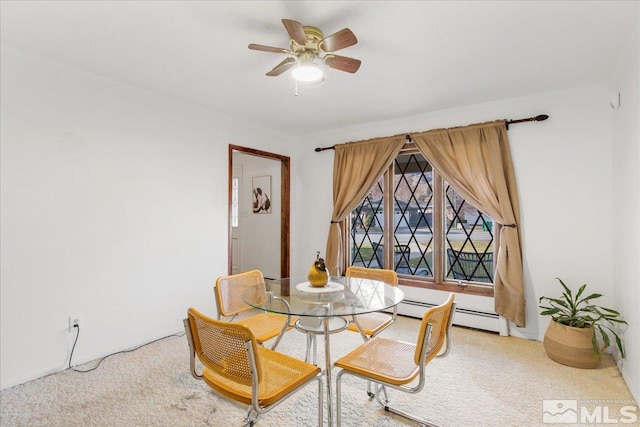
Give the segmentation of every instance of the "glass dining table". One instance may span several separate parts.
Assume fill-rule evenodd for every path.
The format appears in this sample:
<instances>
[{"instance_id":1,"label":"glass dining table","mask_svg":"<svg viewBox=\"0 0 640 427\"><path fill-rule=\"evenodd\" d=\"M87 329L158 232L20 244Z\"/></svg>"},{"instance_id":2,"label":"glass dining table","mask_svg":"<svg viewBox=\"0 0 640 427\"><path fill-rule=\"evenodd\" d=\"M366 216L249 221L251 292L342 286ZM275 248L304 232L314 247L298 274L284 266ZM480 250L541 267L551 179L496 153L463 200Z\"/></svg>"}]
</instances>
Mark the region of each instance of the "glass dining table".
<instances>
[{"instance_id":1,"label":"glass dining table","mask_svg":"<svg viewBox=\"0 0 640 427\"><path fill-rule=\"evenodd\" d=\"M345 330L349 320L353 320L360 330L362 337L366 338L357 321L357 315L389 309L400 303L405 296L398 287L377 280L331 276L327 284L321 288L312 287L306 278L265 279L265 288L253 286L242 292L244 302L256 309L271 313L289 314L297 318L295 327L302 332L313 335L324 335L325 349L325 369L328 403L328 420L331 427L333 416L333 399L331 373L330 334ZM309 354L309 344L308 342L307 359ZM280 339L285 329L276 340Z\"/></svg>"}]
</instances>

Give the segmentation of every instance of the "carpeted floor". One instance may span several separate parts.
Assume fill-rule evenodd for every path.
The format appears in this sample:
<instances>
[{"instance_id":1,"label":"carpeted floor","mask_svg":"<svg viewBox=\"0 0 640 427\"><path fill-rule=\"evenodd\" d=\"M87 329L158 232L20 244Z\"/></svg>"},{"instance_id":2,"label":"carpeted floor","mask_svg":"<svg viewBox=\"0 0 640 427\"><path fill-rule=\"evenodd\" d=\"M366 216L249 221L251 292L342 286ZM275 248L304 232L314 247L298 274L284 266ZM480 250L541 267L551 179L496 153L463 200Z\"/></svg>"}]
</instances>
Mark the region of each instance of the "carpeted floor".
<instances>
[{"instance_id":1,"label":"carpeted floor","mask_svg":"<svg viewBox=\"0 0 640 427\"><path fill-rule=\"evenodd\" d=\"M600 368L592 370L581 370L560 365L547 358L540 342L454 327L452 331L453 349L447 358L434 360L427 368L428 382L424 390L416 395L390 391L390 397L397 406L406 408L443 426L552 426L543 417L543 408L548 411L552 405L577 402L578 408L589 412L592 426L605 405L607 413L602 422L623 417L626 422L632 420L629 415L638 415L637 406L610 356L604 355ZM195 380L189 373L188 349L185 337L173 337L148 345L133 352L110 356L95 371L83 374L68 370L2 391L0 403L0 426L22 426L241 426L247 407L232 402L212 392L204 382ZM415 424L382 410L366 396L366 383L347 375L343 390L343 426L410 426ZM317 424L317 387L313 384L258 420L258 426L313 426ZM398 320L384 335L414 342L419 320L399 316ZM334 360L361 343L360 335L346 331L331 337L332 356ZM305 335L293 330L285 335L278 350L303 359L305 349ZM323 340L319 338L318 358L319 366L324 366ZM86 369L96 364L90 363L77 368ZM635 408L622 410L624 406Z\"/></svg>"}]
</instances>

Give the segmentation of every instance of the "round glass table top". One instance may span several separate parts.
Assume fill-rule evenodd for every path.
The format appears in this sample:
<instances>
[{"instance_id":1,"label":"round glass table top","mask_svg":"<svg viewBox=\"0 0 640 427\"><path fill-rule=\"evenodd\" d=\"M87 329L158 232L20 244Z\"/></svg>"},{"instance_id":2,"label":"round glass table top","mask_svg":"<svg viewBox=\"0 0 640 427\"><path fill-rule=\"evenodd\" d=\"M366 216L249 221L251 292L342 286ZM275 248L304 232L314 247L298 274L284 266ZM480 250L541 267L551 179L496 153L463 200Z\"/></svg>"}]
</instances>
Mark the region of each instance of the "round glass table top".
<instances>
[{"instance_id":1,"label":"round glass table top","mask_svg":"<svg viewBox=\"0 0 640 427\"><path fill-rule=\"evenodd\" d=\"M254 308L269 312L302 316L324 317L354 315L383 310L393 307L403 300L404 294L398 287L377 280L332 276L323 288L315 288L310 285L306 278L265 279L265 287L253 286L244 290L242 294L243 301Z\"/></svg>"}]
</instances>

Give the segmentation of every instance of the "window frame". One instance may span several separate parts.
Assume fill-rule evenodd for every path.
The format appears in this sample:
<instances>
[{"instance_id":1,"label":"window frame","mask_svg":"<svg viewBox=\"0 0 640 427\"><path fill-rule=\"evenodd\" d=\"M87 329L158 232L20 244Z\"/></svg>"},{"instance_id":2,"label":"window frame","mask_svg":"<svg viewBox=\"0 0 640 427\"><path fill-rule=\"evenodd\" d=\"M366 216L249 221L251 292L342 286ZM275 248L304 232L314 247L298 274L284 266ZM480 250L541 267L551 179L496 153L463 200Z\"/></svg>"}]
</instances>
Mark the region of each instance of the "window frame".
<instances>
[{"instance_id":1,"label":"window frame","mask_svg":"<svg viewBox=\"0 0 640 427\"><path fill-rule=\"evenodd\" d=\"M432 168L433 174L433 269L434 277L412 276L404 274L398 274L398 284L407 286L492 297L494 296L494 284L482 284L475 282L445 278L446 270L445 264L446 236L444 227L446 208L444 189L445 185L444 179L436 169ZM383 174L383 230L394 230L393 224L394 218L394 185L395 159ZM394 248L394 232L388 233L384 232L382 242L384 246L384 265L393 265L393 252L388 248ZM352 230L351 215L339 224L342 229L343 247L350 248L351 243L349 238ZM499 247L501 226L493 220L493 243L495 253ZM419 154L429 161L413 144L409 143L396 155ZM350 250L344 250L342 264L348 267L351 263ZM497 258L494 255L494 276Z\"/></svg>"}]
</instances>

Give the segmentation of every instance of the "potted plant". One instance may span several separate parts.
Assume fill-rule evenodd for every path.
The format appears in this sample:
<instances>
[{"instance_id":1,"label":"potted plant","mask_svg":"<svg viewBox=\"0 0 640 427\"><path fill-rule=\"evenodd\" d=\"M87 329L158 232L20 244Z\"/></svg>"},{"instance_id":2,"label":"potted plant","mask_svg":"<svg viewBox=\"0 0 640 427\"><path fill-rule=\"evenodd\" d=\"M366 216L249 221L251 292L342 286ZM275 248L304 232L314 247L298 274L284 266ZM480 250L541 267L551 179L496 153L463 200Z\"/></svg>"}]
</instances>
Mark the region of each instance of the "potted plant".
<instances>
[{"instance_id":1,"label":"potted plant","mask_svg":"<svg viewBox=\"0 0 640 427\"><path fill-rule=\"evenodd\" d=\"M554 298L544 296L539 299L541 314L551 316L552 320L549 324L544 339L544 347L547 354L551 359L566 365L582 368L596 368L600 362L600 351L606 349L610 344L609 334L613 335L621 357L626 357L622 341L618 335L611 327L615 324L628 324L621 317L620 313L612 309L593 304L592 301L603 296L595 292L587 296L583 296L587 284L582 285L574 295L561 279L557 278L563 288L562 297ZM598 334L601 338L604 346L601 350L598 340Z\"/></svg>"}]
</instances>

